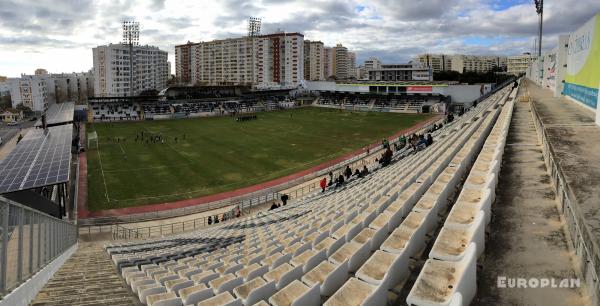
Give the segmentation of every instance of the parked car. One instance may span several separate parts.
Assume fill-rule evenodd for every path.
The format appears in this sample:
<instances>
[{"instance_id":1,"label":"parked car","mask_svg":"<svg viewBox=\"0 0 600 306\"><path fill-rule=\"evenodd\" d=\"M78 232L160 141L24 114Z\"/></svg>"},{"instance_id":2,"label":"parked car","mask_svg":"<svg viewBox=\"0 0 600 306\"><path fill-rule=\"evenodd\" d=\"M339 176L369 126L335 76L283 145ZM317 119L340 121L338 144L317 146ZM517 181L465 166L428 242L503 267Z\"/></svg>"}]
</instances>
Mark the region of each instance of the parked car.
<instances>
[{"instance_id":1,"label":"parked car","mask_svg":"<svg viewBox=\"0 0 600 306\"><path fill-rule=\"evenodd\" d=\"M11 126L16 126L20 123L16 121L11 121L13 122L10 122L6 125Z\"/></svg>"}]
</instances>

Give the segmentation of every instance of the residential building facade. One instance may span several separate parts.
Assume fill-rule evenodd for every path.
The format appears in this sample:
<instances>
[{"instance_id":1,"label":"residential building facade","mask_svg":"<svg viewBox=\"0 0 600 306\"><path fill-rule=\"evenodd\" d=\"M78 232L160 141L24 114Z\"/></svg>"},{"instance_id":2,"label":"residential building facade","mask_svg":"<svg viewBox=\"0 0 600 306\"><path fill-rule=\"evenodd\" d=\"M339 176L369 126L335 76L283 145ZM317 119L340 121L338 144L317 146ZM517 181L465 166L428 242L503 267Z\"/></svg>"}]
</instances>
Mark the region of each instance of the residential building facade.
<instances>
[{"instance_id":1,"label":"residential building facade","mask_svg":"<svg viewBox=\"0 0 600 306\"><path fill-rule=\"evenodd\" d=\"M463 72L476 72L483 73L492 71L495 69L502 71L506 70L507 64L507 58L498 56L485 56L463 55L456 55L452 57L451 64L452 70L462 73Z\"/></svg>"},{"instance_id":2,"label":"residential building facade","mask_svg":"<svg viewBox=\"0 0 600 306\"><path fill-rule=\"evenodd\" d=\"M431 69L418 63L410 63L406 64L384 64L380 65L380 68L374 69L370 69L368 72L370 81L432 81L433 79Z\"/></svg>"},{"instance_id":3,"label":"residential building facade","mask_svg":"<svg viewBox=\"0 0 600 306\"><path fill-rule=\"evenodd\" d=\"M427 67L430 67L434 73L444 71L448 71L452 70L452 56L443 54L419 54L414 60L422 64Z\"/></svg>"},{"instance_id":4,"label":"residential building facade","mask_svg":"<svg viewBox=\"0 0 600 306\"><path fill-rule=\"evenodd\" d=\"M335 68L334 57L335 59L334 53L334 49L330 47L325 47L324 50L324 65L325 79L329 79L329 78L334 76L335 74L334 70Z\"/></svg>"},{"instance_id":5,"label":"residential building facade","mask_svg":"<svg viewBox=\"0 0 600 306\"><path fill-rule=\"evenodd\" d=\"M312 41L304 40L304 80L316 81L325 80L325 51L324 44L319 41Z\"/></svg>"},{"instance_id":6,"label":"residential building facade","mask_svg":"<svg viewBox=\"0 0 600 306\"><path fill-rule=\"evenodd\" d=\"M196 43L192 43L176 46L176 77L182 84L203 85L243 85L254 86L297 85L304 77L304 39L301 33L281 33L250 37L244 37Z\"/></svg>"},{"instance_id":7,"label":"residential building facade","mask_svg":"<svg viewBox=\"0 0 600 306\"><path fill-rule=\"evenodd\" d=\"M517 75L522 74L526 72L533 59L530 53L524 53L524 54L516 56L512 56L508 57L507 68L507 73Z\"/></svg>"},{"instance_id":8,"label":"residential building facade","mask_svg":"<svg viewBox=\"0 0 600 306\"><path fill-rule=\"evenodd\" d=\"M130 56L130 46L125 44L110 44L93 48L93 62L94 90L95 96L103 97L112 96L123 96L138 95L144 91L151 90L155 90L159 91L165 88L168 78L168 65L167 61L168 53L153 46L133 46L133 56Z\"/></svg>"},{"instance_id":9,"label":"residential building facade","mask_svg":"<svg viewBox=\"0 0 600 306\"><path fill-rule=\"evenodd\" d=\"M9 89L13 108L17 107L20 104L31 109L31 110L40 112L45 110L48 106L47 89L47 85L45 80L42 76L30 75L23 75L19 78L9 78L7 81L9 85Z\"/></svg>"}]
</instances>

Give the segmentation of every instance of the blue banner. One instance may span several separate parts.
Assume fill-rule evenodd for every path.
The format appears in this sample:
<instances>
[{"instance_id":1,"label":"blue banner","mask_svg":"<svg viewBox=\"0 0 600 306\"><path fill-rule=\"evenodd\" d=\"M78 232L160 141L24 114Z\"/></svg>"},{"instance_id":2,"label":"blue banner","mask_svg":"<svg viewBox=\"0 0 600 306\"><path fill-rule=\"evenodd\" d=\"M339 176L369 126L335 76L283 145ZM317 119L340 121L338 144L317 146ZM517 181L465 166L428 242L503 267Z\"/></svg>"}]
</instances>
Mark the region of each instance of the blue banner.
<instances>
[{"instance_id":1,"label":"blue banner","mask_svg":"<svg viewBox=\"0 0 600 306\"><path fill-rule=\"evenodd\" d=\"M565 82L564 85L564 89L563 94L569 96L590 107L596 110L598 99L598 88L591 88L571 83Z\"/></svg>"}]
</instances>

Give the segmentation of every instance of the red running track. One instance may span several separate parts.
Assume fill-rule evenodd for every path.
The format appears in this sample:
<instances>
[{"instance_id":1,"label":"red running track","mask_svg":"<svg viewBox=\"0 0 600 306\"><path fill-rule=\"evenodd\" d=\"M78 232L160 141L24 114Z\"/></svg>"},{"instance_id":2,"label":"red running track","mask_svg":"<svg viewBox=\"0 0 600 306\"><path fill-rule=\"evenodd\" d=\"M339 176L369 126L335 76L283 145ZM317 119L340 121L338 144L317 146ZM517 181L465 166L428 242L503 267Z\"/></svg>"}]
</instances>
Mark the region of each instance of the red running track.
<instances>
[{"instance_id":1,"label":"red running track","mask_svg":"<svg viewBox=\"0 0 600 306\"><path fill-rule=\"evenodd\" d=\"M87 210L87 163L86 152L80 153L80 166L78 204L78 218L82 219L99 217L118 216L175 209L209 203L235 197L244 195L268 188L273 187L321 170L344 161L365 152L363 148L340 157L305 170L283 177L262 183L234 190L196 198L133 207L103 210L92 212ZM393 138L408 134L413 133L435 121L441 119L442 115L438 115L428 120L420 123L412 127L400 131L388 138ZM369 146L369 148L377 147L380 143L378 142ZM82 133L85 134L84 128Z\"/></svg>"}]
</instances>

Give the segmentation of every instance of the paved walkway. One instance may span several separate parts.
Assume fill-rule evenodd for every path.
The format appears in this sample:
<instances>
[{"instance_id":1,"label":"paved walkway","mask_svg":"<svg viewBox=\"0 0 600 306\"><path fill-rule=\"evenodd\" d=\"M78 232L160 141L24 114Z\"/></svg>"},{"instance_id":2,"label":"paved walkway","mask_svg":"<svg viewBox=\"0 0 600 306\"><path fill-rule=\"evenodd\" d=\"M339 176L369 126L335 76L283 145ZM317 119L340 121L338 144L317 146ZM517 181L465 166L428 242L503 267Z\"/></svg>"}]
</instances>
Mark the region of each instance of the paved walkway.
<instances>
[{"instance_id":1,"label":"paved walkway","mask_svg":"<svg viewBox=\"0 0 600 306\"><path fill-rule=\"evenodd\" d=\"M504 154L497 193L497 198L493 208L493 218L489 228L491 232L486 247L482 271L478 275L479 283L477 297L473 305L588 305L589 301L582 288L569 289L547 288L499 288L498 283L500 277L515 278L554 278L558 282L565 278L577 278L575 271L574 254L569 248L564 224L559 215L558 206L543 157L541 144L535 129L529 103L516 102Z\"/></svg>"}]
</instances>

